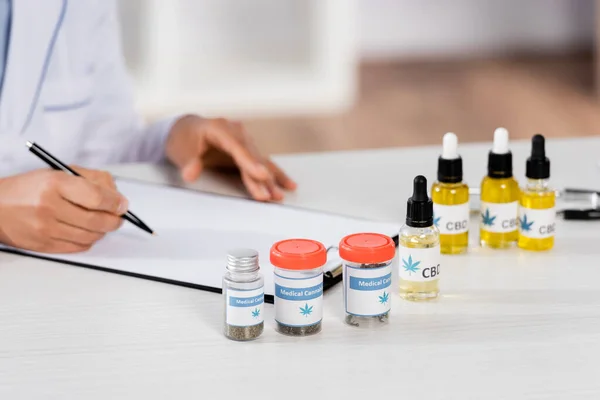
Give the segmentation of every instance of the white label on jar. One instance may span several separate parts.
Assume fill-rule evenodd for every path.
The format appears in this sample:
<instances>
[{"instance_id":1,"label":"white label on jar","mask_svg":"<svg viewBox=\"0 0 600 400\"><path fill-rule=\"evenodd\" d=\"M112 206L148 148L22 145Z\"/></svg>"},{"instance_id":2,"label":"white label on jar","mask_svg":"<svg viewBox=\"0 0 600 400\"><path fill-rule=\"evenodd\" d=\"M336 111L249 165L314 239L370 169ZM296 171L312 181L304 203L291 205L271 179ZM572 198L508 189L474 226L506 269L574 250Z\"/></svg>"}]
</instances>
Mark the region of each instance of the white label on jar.
<instances>
[{"instance_id":1,"label":"white label on jar","mask_svg":"<svg viewBox=\"0 0 600 400\"><path fill-rule=\"evenodd\" d=\"M496 203L482 202L481 207L480 226L483 230L494 233L509 233L517 230L518 202L505 203Z\"/></svg>"},{"instance_id":2,"label":"white label on jar","mask_svg":"<svg viewBox=\"0 0 600 400\"><path fill-rule=\"evenodd\" d=\"M556 216L555 208L543 209L532 209L524 207L520 207L519 212L519 227L520 235L531 238L538 239L542 239L552 237L555 235L555 214Z\"/></svg>"},{"instance_id":3,"label":"white label on jar","mask_svg":"<svg viewBox=\"0 0 600 400\"><path fill-rule=\"evenodd\" d=\"M276 274L274 275L275 291L274 301L275 309L275 320L282 325L297 327L312 325L322 320L323 286L323 274L319 273L318 275L306 278L286 278Z\"/></svg>"},{"instance_id":4,"label":"white label on jar","mask_svg":"<svg viewBox=\"0 0 600 400\"><path fill-rule=\"evenodd\" d=\"M345 309L347 313L359 316L375 316L387 313L391 307L391 297L390 293L391 281L391 264L382 267L368 268L360 268L344 264L343 272L344 290L344 299Z\"/></svg>"},{"instance_id":5,"label":"white label on jar","mask_svg":"<svg viewBox=\"0 0 600 400\"><path fill-rule=\"evenodd\" d=\"M469 217L469 202L457 205L445 205L433 204L434 216L434 225L439 229L440 234L451 235L464 233L468 231Z\"/></svg>"},{"instance_id":6,"label":"white label on jar","mask_svg":"<svg viewBox=\"0 0 600 400\"><path fill-rule=\"evenodd\" d=\"M245 327L260 324L264 319L263 315L264 293L264 287L251 290L246 290L226 289L226 323L229 325Z\"/></svg>"},{"instance_id":7,"label":"white label on jar","mask_svg":"<svg viewBox=\"0 0 600 400\"><path fill-rule=\"evenodd\" d=\"M407 281L425 282L439 279L440 273L440 245L429 248L411 248L400 246L398 251L399 259L400 278Z\"/></svg>"}]
</instances>

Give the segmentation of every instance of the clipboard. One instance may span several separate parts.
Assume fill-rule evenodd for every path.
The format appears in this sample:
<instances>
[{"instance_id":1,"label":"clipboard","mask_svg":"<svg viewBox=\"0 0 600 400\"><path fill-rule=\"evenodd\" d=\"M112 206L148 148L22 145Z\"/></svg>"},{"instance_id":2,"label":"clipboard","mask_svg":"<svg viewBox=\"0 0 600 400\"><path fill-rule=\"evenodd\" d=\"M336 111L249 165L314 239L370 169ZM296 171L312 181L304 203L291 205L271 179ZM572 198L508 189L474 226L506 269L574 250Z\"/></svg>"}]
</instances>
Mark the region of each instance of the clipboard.
<instances>
[{"instance_id":1,"label":"clipboard","mask_svg":"<svg viewBox=\"0 0 600 400\"><path fill-rule=\"evenodd\" d=\"M342 269L337 247L340 240L345 235L358 232L376 232L388 235L398 244L399 224L372 221L273 203L265 203L170 186L157 185L133 180L117 179L118 190L129 199L131 207L155 230L158 236L151 236L127 223L118 231L108 235L87 252L76 254L43 254L2 246L0 251L8 252L90 269L212 292L221 293L221 281L225 268L227 249L242 247L256 248L259 252L259 263L265 279L265 302L273 303L273 267L269 262L268 251L275 241L296 237L304 237L321 241L327 249L329 259L324 267L324 291L342 280Z\"/></svg>"}]
</instances>

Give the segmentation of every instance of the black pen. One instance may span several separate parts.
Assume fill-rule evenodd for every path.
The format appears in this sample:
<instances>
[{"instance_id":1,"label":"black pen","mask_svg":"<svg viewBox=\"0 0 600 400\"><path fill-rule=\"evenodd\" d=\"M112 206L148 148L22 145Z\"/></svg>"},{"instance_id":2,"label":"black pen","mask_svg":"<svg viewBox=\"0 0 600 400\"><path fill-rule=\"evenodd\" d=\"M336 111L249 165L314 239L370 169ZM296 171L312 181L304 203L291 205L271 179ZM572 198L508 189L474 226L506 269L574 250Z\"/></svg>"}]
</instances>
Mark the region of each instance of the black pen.
<instances>
[{"instance_id":1,"label":"black pen","mask_svg":"<svg viewBox=\"0 0 600 400\"><path fill-rule=\"evenodd\" d=\"M56 170L60 170L71 174L80 177L81 175L63 163L38 145L27 140L26 145L32 153L38 157L52 168ZM155 236L155 234L143 221L136 216L130 210L121 216L121 217L141 229Z\"/></svg>"}]
</instances>

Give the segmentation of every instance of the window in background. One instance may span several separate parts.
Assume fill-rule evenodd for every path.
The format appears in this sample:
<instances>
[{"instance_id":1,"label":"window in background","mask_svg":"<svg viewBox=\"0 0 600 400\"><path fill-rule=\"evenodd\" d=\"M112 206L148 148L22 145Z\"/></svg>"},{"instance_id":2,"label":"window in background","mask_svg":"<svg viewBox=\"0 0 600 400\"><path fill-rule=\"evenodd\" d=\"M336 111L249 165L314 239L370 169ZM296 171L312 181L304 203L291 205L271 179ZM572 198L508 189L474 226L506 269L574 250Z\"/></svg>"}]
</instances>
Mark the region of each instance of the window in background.
<instances>
[{"instance_id":1,"label":"window in background","mask_svg":"<svg viewBox=\"0 0 600 400\"><path fill-rule=\"evenodd\" d=\"M137 103L142 113L151 118L182 111L195 112L205 115L261 116L332 112L343 110L352 104L355 93L356 70L354 12L354 1L340 0L257 0L250 2L231 0L121 0L121 17L125 55L135 81Z\"/></svg>"}]
</instances>

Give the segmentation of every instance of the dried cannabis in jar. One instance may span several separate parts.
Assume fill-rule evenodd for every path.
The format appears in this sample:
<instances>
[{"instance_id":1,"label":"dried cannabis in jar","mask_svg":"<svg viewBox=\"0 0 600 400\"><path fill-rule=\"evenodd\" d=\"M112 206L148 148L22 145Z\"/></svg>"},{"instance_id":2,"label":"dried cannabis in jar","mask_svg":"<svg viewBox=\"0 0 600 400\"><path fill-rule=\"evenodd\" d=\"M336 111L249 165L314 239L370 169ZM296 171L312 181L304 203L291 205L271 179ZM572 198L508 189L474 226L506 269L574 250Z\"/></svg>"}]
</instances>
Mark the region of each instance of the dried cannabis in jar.
<instances>
[{"instance_id":1,"label":"dried cannabis in jar","mask_svg":"<svg viewBox=\"0 0 600 400\"><path fill-rule=\"evenodd\" d=\"M373 233L359 233L344 237L339 245L340 255L343 260L343 269L345 321L349 325L359 327L367 327L380 325L388 322L391 305L391 283L392 279L391 268L392 261L395 256L395 244L389 236Z\"/></svg>"},{"instance_id":2,"label":"dried cannabis in jar","mask_svg":"<svg viewBox=\"0 0 600 400\"><path fill-rule=\"evenodd\" d=\"M275 301L275 316L277 331L283 334L294 336L305 336L315 334L321 331L322 326L323 288L323 266L327 260L325 247L320 242L304 239L293 239L276 242L271 249L270 261L274 265Z\"/></svg>"},{"instance_id":3,"label":"dried cannabis in jar","mask_svg":"<svg viewBox=\"0 0 600 400\"><path fill-rule=\"evenodd\" d=\"M228 255L226 270L223 280L223 290L225 321L224 326L224 335L231 340L244 341L256 339L262 334L264 327L263 307L264 303L264 279L259 272L258 257L258 252L251 249L239 249L231 251Z\"/></svg>"}]
</instances>

